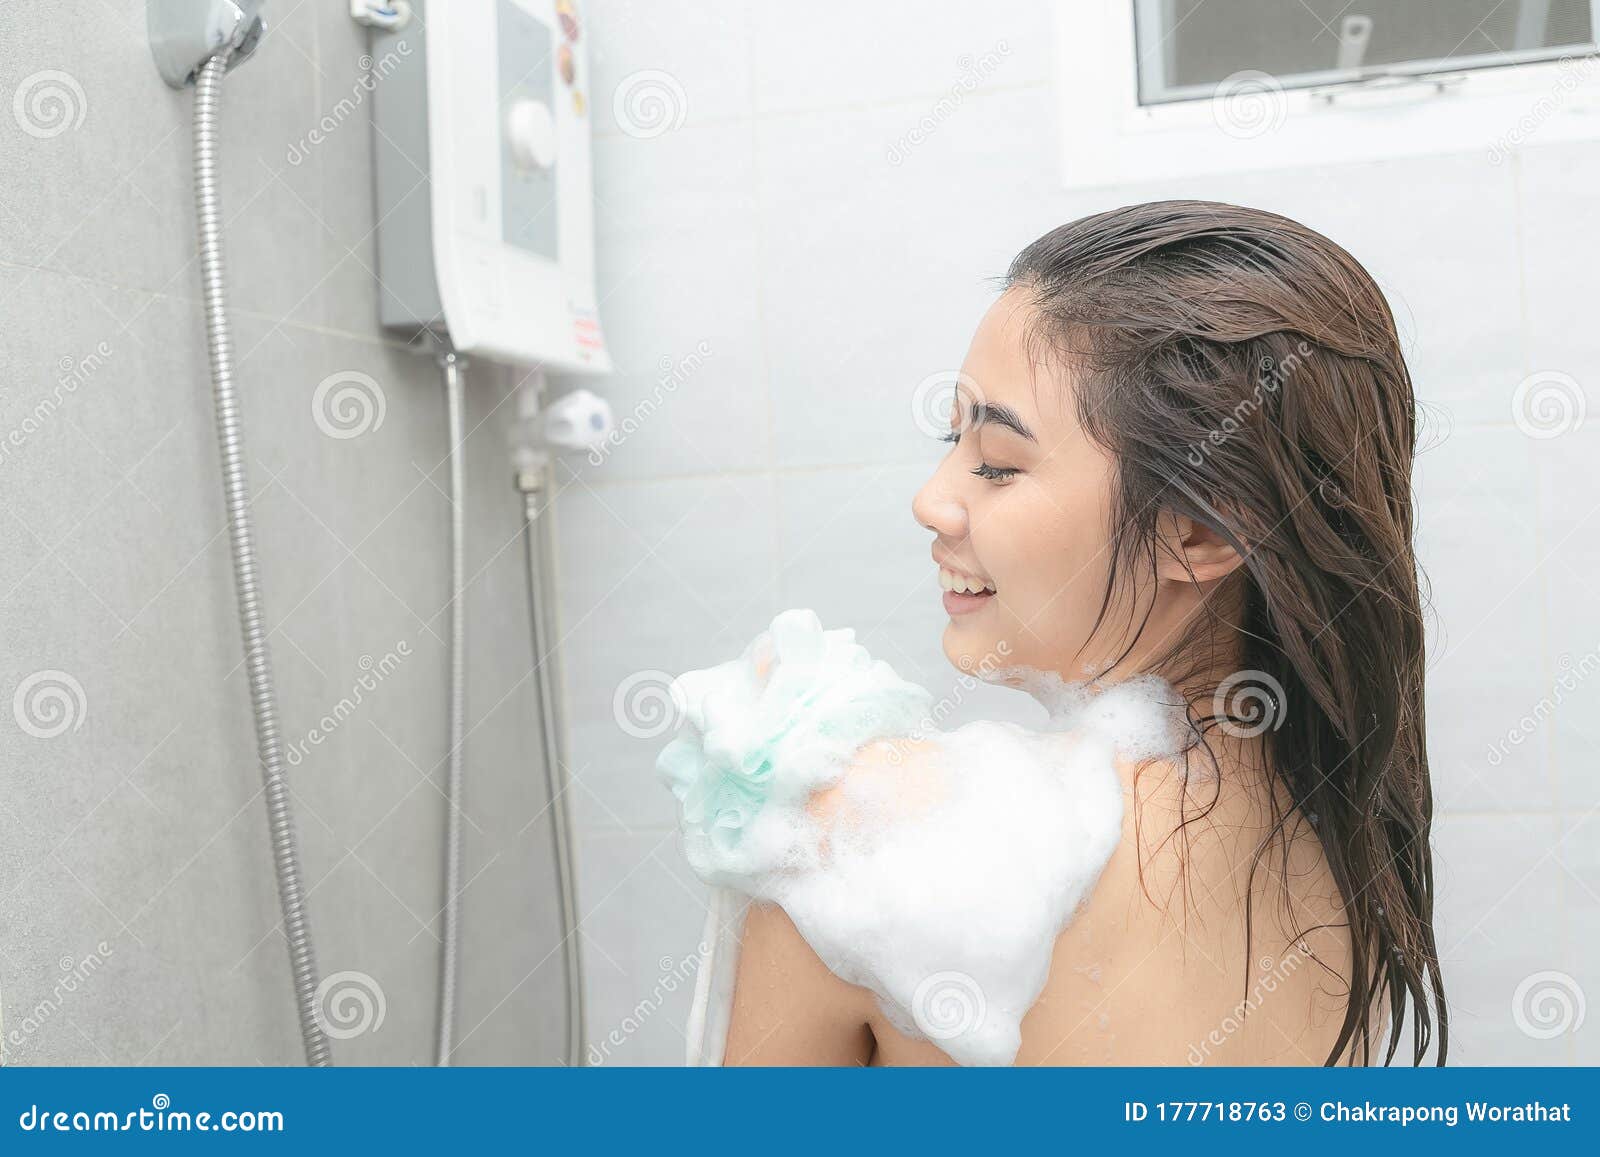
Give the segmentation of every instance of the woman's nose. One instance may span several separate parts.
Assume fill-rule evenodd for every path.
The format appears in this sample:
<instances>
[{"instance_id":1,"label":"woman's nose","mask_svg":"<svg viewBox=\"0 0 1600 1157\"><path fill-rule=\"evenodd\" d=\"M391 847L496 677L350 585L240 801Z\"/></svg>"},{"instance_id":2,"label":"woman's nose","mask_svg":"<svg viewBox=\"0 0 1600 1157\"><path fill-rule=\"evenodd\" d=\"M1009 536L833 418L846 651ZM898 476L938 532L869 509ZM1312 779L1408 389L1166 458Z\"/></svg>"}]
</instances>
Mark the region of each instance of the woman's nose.
<instances>
[{"instance_id":1,"label":"woman's nose","mask_svg":"<svg viewBox=\"0 0 1600 1157\"><path fill-rule=\"evenodd\" d=\"M967 521L965 506L949 491L945 481L946 468L951 460L947 457L933 475L914 496L912 507L913 516L919 524L943 537L957 539L965 538Z\"/></svg>"}]
</instances>

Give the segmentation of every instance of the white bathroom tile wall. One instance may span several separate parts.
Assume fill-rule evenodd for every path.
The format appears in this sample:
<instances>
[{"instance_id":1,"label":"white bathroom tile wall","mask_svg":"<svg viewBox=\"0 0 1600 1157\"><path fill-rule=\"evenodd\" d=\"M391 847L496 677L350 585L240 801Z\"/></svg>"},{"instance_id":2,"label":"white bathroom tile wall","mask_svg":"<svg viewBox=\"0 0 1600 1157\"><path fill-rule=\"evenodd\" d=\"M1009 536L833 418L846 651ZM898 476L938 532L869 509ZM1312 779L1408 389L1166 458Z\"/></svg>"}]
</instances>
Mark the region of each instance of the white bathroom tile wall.
<instances>
[{"instance_id":1,"label":"white bathroom tile wall","mask_svg":"<svg viewBox=\"0 0 1600 1157\"><path fill-rule=\"evenodd\" d=\"M896 140L926 111L913 102L764 118L757 150L763 261L759 276L771 378L776 462L787 467L926 460L926 418L920 428L912 407L919 382L958 369L970 337L971 319L980 314L1011 255L1031 236L1016 227L1012 211L1030 190L1047 198L1060 198L1048 185L1046 100L1038 89L976 97L894 164L888 158Z\"/></svg>"},{"instance_id":2,"label":"white bathroom tile wall","mask_svg":"<svg viewBox=\"0 0 1600 1157\"><path fill-rule=\"evenodd\" d=\"M1589 401L1600 402L1600 333L1590 307L1600 289L1600 264L1592 256L1600 242L1600 224L1593 211L1593 190L1600 175L1600 151L1587 143L1530 147L1516 158L1514 168L1520 196L1519 219L1525 256L1525 288L1530 346L1529 372L1553 372L1572 376L1581 384Z\"/></svg>"},{"instance_id":3,"label":"white bathroom tile wall","mask_svg":"<svg viewBox=\"0 0 1600 1157\"><path fill-rule=\"evenodd\" d=\"M1592 807L1564 816L1555 858L1563 873L1562 885L1567 921L1570 981L1562 977L1549 977L1551 1000L1534 1031L1549 1032L1565 1017L1576 1021L1580 993L1592 994L1600 978L1593 946L1600 937L1600 815ZM1592 1015L1586 1015L1581 1024L1573 1024L1573 1063L1585 1065L1600 1064L1600 1027Z\"/></svg>"},{"instance_id":4,"label":"white bathroom tile wall","mask_svg":"<svg viewBox=\"0 0 1600 1157\"><path fill-rule=\"evenodd\" d=\"M1536 992L1567 983L1549 974L1572 977L1576 963L1567 938L1566 878L1556 854L1560 822L1554 814L1448 815L1438 822L1434 839L1438 896L1436 934L1452 1012L1450 1061L1472 1065L1573 1064L1573 1037L1567 1033L1543 1034Z\"/></svg>"},{"instance_id":5,"label":"white bathroom tile wall","mask_svg":"<svg viewBox=\"0 0 1600 1157\"><path fill-rule=\"evenodd\" d=\"M602 311L641 320L608 332L616 372L605 379L605 393L618 422L616 436L593 456L572 456L566 467L588 481L762 468L770 459L770 404L760 336L760 304L753 293L729 294L730 287L753 285L758 267L753 218L746 218L748 228L729 218L720 231L702 230L659 235L642 246L634 234L601 240L598 261Z\"/></svg>"},{"instance_id":6,"label":"white bathroom tile wall","mask_svg":"<svg viewBox=\"0 0 1600 1157\"><path fill-rule=\"evenodd\" d=\"M839 0L810 5L803 21L778 6L753 4L751 37L758 111L764 115L800 109L833 108L902 100L912 95L957 100L968 93L1000 87L1037 86L1049 78L1050 13L1048 5L1019 0L976 6L955 6L937 13L915 0L896 0L864 7Z\"/></svg>"},{"instance_id":7,"label":"white bathroom tile wall","mask_svg":"<svg viewBox=\"0 0 1600 1157\"><path fill-rule=\"evenodd\" d=\"M1520 730L1534 730L1546 734L1554 779L1563 809L1581 816L1600 806L1600 762L1594 755L1600 748L1600 708L1600 542L1593 530L1600 515L1600 497L1594 485L1594 468L1600 449L1600 428L1589 426L1538 443L1540 490L1539 577L1549 617L1540 669L1547 682L1535 709Z\"/></svg>"},{"instance_id":8,"label":"white bathroom tile wall","mask_svg":"<svg viewBox=\"0 0 1600 1157\"><path fill-rule=\"evenodd\" d=\"M765 623L775 599L776 552L772 521L773 487L770 475L731 475L590 487L579 479L568 483L558 503L561 628L572 751L573 807L582 822L627 829L672 823L671 797L656 780L652 765L672 723L666 684L669 675L733 657Z\"/></svg>"},{"instance_id":9,"label":"white bathroom tile wall","mask_svg":"<svg viewBox=\"0 0 1600 1157\"><path fill-rule=\"evenodd\" d=\"M587 1063L609 1065L682 1064L685 1053L684 1027L690 1005L705 911L705 889L692 877L677 850L672 829L632 831L590 831L580 842L580 904L584 933L585 972L590 985Z\"/></svg>"},{"instance_id":10,"label":"white bathroom tile wall","mask_svg":"<svg viewBox=\"0 0 1600 1157\"><path fill-rule=\"evenodd\" d=\"M1549 690L1541 662L1536 450L1533 441L1500 429L1460 427L1420 455L1416 472L1418 553L1424 571L1429 641L1427 681L1429 719L1451 721L1451 726L1434 726L1429 744L1438 806L1455 810L1550 810L1556 803L1542 736L1523 744L1505 738ZM1486 549L1485 529L1494 526L1494 549ZM1477 574L1474 582L1452 581L1461 574Z\"/></svg>"},{"instance_id":11,"label":"white bathroom tile wall","mask_svg":"<svg viewBox=\"0 0 1600 1157\"><path fill-rule=\"evenodd\" d=\"M750 118L754 63L750 46L751 2L735 0L714 5L662 4L644 0L617 0L586 7L584 18L590 70L588 87L595 114L596 133L601 136L630 133L662 135L673 124L687 128L718 120Z\"/></svg>"},{"instance_id":12,"label":"white bathroom tile wall","mask_svg":"<svg viewBox=\"0 0 1600 1157\"><path fill-rule=\"evenodd\" d=\"M595 137L594 148L596 195L596 228L602 242L638 232L690 233L702 238L702 256L715 256L717 240L731 234L742 218L752 218L755 207L753 173L755 138L749 119L717 119L704 123L688 123L657 135L612 134Z\"/></svg>"}]
</instances>

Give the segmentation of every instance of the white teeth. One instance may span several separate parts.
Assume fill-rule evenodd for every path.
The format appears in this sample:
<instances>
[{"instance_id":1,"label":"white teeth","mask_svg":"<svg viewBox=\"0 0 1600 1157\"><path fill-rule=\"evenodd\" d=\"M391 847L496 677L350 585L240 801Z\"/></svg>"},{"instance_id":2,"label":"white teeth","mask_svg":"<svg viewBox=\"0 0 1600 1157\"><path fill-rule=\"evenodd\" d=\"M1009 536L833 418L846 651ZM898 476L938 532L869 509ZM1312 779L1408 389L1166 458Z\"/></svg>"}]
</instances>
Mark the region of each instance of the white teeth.
<instances>
[{"instance_id":1,"label":"white teeth","mask_svg":"<svg viewBox=\"0 0 1600 1157\"><path fill-rule=\"evenodd\" d=\"M954 572L942 567L939 570L939 581L942 589L959 593L972 593L993 592L994 588L982 580Z\"/></svg>"}]
</instances>

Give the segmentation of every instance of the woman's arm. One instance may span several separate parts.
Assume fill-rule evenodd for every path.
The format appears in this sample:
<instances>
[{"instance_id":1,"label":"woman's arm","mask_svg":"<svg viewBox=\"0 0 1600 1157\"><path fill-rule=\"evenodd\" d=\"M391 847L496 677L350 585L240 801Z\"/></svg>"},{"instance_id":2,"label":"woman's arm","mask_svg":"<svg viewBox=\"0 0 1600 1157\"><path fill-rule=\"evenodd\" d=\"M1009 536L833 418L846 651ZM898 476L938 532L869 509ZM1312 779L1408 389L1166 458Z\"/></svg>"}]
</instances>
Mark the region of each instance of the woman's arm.
<instances>
[{"instance_id":1,"label":"woman's arm","mask_svg":"<svg viewBox=\"0 0 1600 1157\"><path fill-rule=\"evenodd\" d=\"M874 1038L868 1024L874 1007L871 994L836 977L810 947L783 909L773 904L752 904L746 916L738 965L733 1010L724 1060L725 1065L866 1065L873 1060Z\"/></svg>"}]
</instances>

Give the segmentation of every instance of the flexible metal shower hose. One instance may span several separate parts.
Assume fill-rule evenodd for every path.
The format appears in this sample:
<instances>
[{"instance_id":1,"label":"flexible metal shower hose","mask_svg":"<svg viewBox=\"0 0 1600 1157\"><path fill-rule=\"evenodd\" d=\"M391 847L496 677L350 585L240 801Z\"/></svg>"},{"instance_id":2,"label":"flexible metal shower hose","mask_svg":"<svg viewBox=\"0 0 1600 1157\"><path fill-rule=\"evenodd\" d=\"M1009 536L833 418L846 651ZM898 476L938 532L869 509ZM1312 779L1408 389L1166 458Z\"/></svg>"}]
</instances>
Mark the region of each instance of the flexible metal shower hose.
<instances>
[{"instance_id":1,"label":"flexible metal shower hose","mask_svg":"<svg viewBox=\"0 0 1600 1157\"><path fill-rule=\"evenodd\" d=\"M546 639L544 586L537 537L544 524L539 521L538 489L523 488L527 572L536 682L541 715L540 726L554 836L554 856L561 909L567 1006L567 1064L580 1067L586 1030L584 991L571 842L567 773L559 739L559 723L554 707L552 655ZM542 490L548 482L548 475L539 481Z\"/></svg>"},{"instance_id":2,"label":"flexible metal shower hose","mask_svg":"<svg viewBox=\"0 0 1600 1157\"><path fill-rule=\"evenodd\" d=\"M464 699L465 677L465 561L464 556L465 500L464 428L461 361L453 351L446 350L439 355L447 395L451 518L450 523L451 580L449 730L444 903L437 1064L444 1068L451 1063L456 1005L459 928L458 912L461 866L461 815L465 718Z\"/></svg>"},{"instance_id":3,"label":"flexible metal shower hose","mask_svg":"<svg viewBox=\"0 0 1600 1157\"><path fill-rule=\"evenodd\" d=\"M318 972L301 888L294 825L283 765L268 641L264 626L254 547L246 457L233 377L233 354L226 307L226 286L216 160L221 82L226 68L226 55L220 54L207 61L196 74L194 108L194 176L204 306L217 431L236 592L281 912L288 946L300 1028L307 1064L324 1067L330 1063L328 1043L317 1012Z\"/></svg>"}]
</instances>

